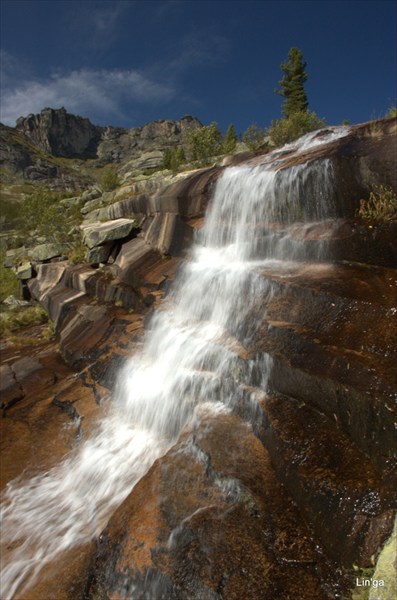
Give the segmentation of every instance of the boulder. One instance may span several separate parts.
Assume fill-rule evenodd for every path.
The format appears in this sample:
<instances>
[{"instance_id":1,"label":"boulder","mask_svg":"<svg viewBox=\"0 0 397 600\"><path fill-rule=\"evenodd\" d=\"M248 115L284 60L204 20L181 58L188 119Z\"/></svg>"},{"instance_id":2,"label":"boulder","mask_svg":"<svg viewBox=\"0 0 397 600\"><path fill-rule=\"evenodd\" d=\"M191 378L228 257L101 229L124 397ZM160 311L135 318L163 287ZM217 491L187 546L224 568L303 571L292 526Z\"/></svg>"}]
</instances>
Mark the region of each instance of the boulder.
<instances>
[{"instance_id":1,"label":"boulder","mask_svg":"<svg viewBox=\"0 0 397 600\"><path fill-rule=\"evenodd\" d=\"M3 304L9 307L10 308L14 308L24 306L28 306L29 302L25 300L21 300L17 298L13 295L9 296L3 300Z\"/></svg>"},{"instance_id":2,"label":"boulder","mask_svg":"<svg viewBox=\"0 0 397 600\"><path fill-rule=\"evenodd\" d=\"M83 243L89 247L90 249L110 241L126 238L137 225L135 220L131 219L118 219L113 221L109 221L104 223L97 223L90 225L82 225L81 228L83 232Z\"/></svg>"},{"instance_id":3,"label":"boulder","mask_svg":"<svg viewBox=\"0 0 397 600\"><path fill-rule=\"evenodd\" d=\"M92 248L87 251L85 259L88 264L97 264L106 262L111 252L113 246L113 242L108 242L101 246L96 246Z\"/></svg>"},{"instance_id":4,"label":"boulder","mask_svg":"<svg viewBox=\"0 0 397 600\"><path fill-rule=\"evenodd\" d=\"M17 381L21 381L29 376L36 371L42 368L42 366L38 359L33 357L24 357L13 363L12 368L13 372Z\"/></svg>"},{"instance_id":5,"label":"boulder","mask_svg":"<svg viewBox=\"0 0 397 600\"><path fill-rule=\"evenodd\" d=\"M29 261L22 263L19 267L18 266L16 272L17 278L21 280L25 280L30 279L33 275L33 270L32 263Z\"/></svg>"},{"instance_id":6,"label":"boulder","mask_svg":"<svg viewBox=\"0 0 397 600\"><path fill-rule=\"evenodd\" d=\"M87 219L87 216L95 211L98 211L112 202L114 197L114 191L109 191L111 192L106 192L99 195L95 195L93 199L88 199L83 206L80 211L83 216Z\"/></svg>"},{"instance_id":7,"label":"boulder","mask_svg":"<svg viewBox=\"0 0 397 600\"><path fill-rule=\"evenodd\" d=\"M116 219L126 217L134 218L139 220L142 219L143 214L136 211L137 205L136 201L138 199L131 197L114 203L107 208L108 219ZM143 201L147 198L143 195L142 199ZM147 213L144 210L143 213Z\"/></svg>"},{"instance_id":8,"label":"boulder","mask_svg":"<svg viewBox=\"0 0 397 600\"><path fill-rule=\"evenodd\" d=\"M57 262L59 263L55 263L41 264L37 266L37 276L28 282L28 286L32 297L42 303L43 303L47 292L48 292L59 283L65 271L66 263Z\"/></svg>"},{"instance_id":9,"label":"boulder","mask_svg":"<svg viewBox=\"0 0 397 600\"><path fill-rule=\"evenodd\" d=\"M63 250L58 244L50 243L44 243L46 244L41 244L34 247L31 252L31 258L35 261L45 261L57 257L61 255Z\"/></svg>"},{"instance_id":10,"label":"boulder","mask_svg":"<svg viewBox=\"0 0 397 600\"><path fill-rule=\"evenodd\" d=\"M5 268L12 268L15 263L19 260L21 260L28 255L28 251L24 246L17 248L13 248L6 251L6 255L3 264Z\"/></svg>"},{"instance_id":11,"label":"boulder","mask_svg":"<svg viewBox=\"0 0 397 600\"><path fill-rule=\"evenodd\" d=\"M149 207L151 212L160 212L179 213L180 215L189 217L203 215L209 199L212 186L223 169L219 167L201 169L189 174L155 193L150 199Z\"/></svg>"}]
</instances>

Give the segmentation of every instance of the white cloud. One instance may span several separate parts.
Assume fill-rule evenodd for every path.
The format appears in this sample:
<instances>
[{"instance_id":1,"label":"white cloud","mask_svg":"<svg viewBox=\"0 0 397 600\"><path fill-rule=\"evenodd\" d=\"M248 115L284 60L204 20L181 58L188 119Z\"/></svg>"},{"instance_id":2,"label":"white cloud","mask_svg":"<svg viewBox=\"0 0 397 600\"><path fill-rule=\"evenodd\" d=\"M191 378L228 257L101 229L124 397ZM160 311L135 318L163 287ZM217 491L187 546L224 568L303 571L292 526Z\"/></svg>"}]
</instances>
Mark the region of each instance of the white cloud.
<instances>
[{"instance_id":1,"label":"white cloud","mask_svg":"<svg viewBox=\"0 0 397 600\"><path fill-rule=\"evenodd\" d=\"M175 94L174 88L168 84L158 83L136 70L105 70L79 69L66 74L54 73L47 80L32 79L16 85L3 86L1 108L1 122L10 125L14 125L15 119L23 115L38 112L45 107L58 107L63 106L70 112L86 116L94 114L103 118L126 118L124 106L127 102L136 103L156 103L170 100Z\"/></svg>"},{"instance_id":2,"label":"white cloud","mask_svg":"<svg viewBox=\"0 0 397 600\"><path fill-rule=\"evenodd\" d=\"M171 57L164 55L155 62L146 66L144 70L132 69L115 69L81 68L66 72L54 72L46 77L32 76L33 69L28 59L18 60L8 52L1 52L1 94L0 121L12 127L18 117L39 112L45 107L57 108L64 106L69 112L88 117L95 123L105 124L132 123L136 118L141 119L147 107L168 102L172 99L192 105L200 104L200 97L196 95L191 96L183 83L185 75L199 66L209 66L214 67L227 59L230 49L229 40L208 31L195 31L175 41ZM106 35L106 26L110 30L115 31L123 10L122 3L115 3L113 15L107 12L110 8L107 2L103 9L93 12L93 26L98 34Z\"/></svg>"}]
</instances>

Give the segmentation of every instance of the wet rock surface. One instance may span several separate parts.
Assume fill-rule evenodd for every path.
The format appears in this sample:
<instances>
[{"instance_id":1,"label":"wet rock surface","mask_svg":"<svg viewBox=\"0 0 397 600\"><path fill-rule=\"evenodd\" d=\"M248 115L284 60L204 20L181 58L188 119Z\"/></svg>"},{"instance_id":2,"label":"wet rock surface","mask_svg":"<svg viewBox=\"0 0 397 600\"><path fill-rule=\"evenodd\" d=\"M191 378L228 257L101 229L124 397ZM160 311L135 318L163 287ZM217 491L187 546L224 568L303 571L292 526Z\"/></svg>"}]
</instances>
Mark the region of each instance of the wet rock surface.
<instances>
[{"instance_id":1,"label":"wet rock surface","mask_svg":"<svg viewBox=\"0 0 397 600\"><path fill-rule=\"evenodd\" d=\"M327 566L311 540L311 535L290 498L286 495L275 474L266 451L244 422L235 415L221 413L215 421L204 418L196 430L185 434L177 446L155 465L116 512L101 537L90 597L109 598L209 598L310 598L317 599L330 597L322 587L318 570L321 566L326 574Z\"/></svg>"},{"instance_id":2,"label":"wet rock surface","mask_svg":"<svg viewBox=\"0 0 397 600\"><path fill-rule=\"evenodd\" d=\"M395 510L395 441L397 317L396 241L392 229L372 231L352 221L357 202L379 167L377 152L386 162L385 178L393 184L387 149L367 126L355 131L354 137L308 154L305 159L316 160L328 154L341 164L361 164L349 196L343 168L340 196L346 202L344 219L333 224L296 227L290 234L307 247L307 261L292 261L285 265L259 265L256 272L265 282L263 298L254 306L245 332L226 331L221 342L238 355L237 368L252 370L252 388L240 387L231 410L202 409L198 419L183 432L175 446L154 464L116 511L97 542L70 551L51 564L40 582L32 587L29 599L153 600L280 599L314 600L350 597L355 578L352 565L369 568L391 532ZM28 469L30 474L48 469L90 435L109 401L117 372L128 356L140 349L154 309L173 302L166 292L188 255L190 242L200 227L213 183L222 169L200 171L144 198L133 197L114 205L113 219L143 215L134 237L112 248L108 265L99 268L63 262L35 265L36 276L28 281L31 293L48 311L56 325L57 345L50 343L29 351L3 347L2 386L4 394L2 428L2 486ZM262 374L258 369L264 356L271 366L267 394L261 386ZM332 262L318 262L318 247L326 242ZM389 149L393 124L387 124L384 142ZM267 243L268 230L257 256Z\"/></svg>"}]
</instances>

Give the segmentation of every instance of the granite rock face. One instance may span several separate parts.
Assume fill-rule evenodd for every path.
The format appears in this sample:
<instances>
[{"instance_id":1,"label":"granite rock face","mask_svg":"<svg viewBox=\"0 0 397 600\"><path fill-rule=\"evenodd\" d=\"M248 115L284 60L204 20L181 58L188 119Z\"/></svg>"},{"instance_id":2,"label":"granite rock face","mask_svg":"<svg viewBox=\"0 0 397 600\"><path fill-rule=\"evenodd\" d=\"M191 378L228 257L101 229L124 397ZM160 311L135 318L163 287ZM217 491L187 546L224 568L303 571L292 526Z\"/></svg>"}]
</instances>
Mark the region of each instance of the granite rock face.
<instances>
[{"instance_id":1,"label":"granite rock face","mask_svg":"<svg viewBox=\"0 0 397 600\"><path fill-rule=\"evenodd\" d=\"M190 127L200 127L201 123L193 117L187 116L177 121L162 120L148 123L142 127L128 129L98 126L94 125L86 118L70 114L63 108L58 109L46 108L39 114L19 118L16 123L16 130L21 133L33 144L47 154L68 158L99 158L102 163L121 162L127 158L134 157L136 162L135 168L141 167L150 168L157 165L162 158L161 148L181 143L183 132ZM145 158L144 153L150 153ZM138 160L138 156L144 156Z\"/></svg>"},{"instance_id":2,"label":"granite rock face","mask_svg":"<svg viewBox=\"0 0 397 600\"><path fill-rule=\"evenodd\" d=\"M141 168L151 168L156 167L162 162L162 152L165 148L181 144L183 140L183 135L186 129L201 127L201 123L195 118L190 116L186 116L177 121L163 120L150 122L141 127L126 129L116 129L109 127L105 132L98 147L98 159L102 162L112 162L125 163L122 168L121 174Z\"/></svg>"},{"instance_id":3,"label":"granite rock face","mask_svg":"<svg viewBox=\"0 0 397 600\"><path fill-rule=\"evenodd\" d=\"M16 129L24 134L34 144L44 152L55 156L91 158L95 158L98 143L100 139L104 128L93 125L88 119L70 114L63 108L57 109L46 108L36 115L31 114L26 117L20 117L16 123Z\"/></svg>"},{"instance_id":4,"label":"granite rock face","mask_svg":"<svg viewBox=\"0 0 397 600\"><path fill-rule=\"evenodd\" d=\"M44 155L42 149L20 130L8 127L0 123L0 167L13 174L20 175L25 179L31 182L39 182L50 187L55 190L63 190L67 189L80 190L90 182L89 178L75 170L70 169L67 165L60 165L56 163L51 155Z\"/></svg>"},{"instance_id":5,"label":"granite rock face","mask_svg":"<svg viewBox=\"0 0 397 600\"><path fill-rule=\"evenodd\" d=\"M79 190L93 184L94 180L88 174L80 172L72 160L96 159L96 166L100 167L117 163L119 175L123 177L160 168L163 160L163 153L166 148L183 145L184 130L203 126L195 117L187 116L175 121L163 120L148 123L141 127L125 128L95 126L89 119L70 114L63 108L58 109L46 108L38 114L32 114L18 119L15 128L0 125L0 165L9 172L35 183L39 182L55 190ZM60 163L58 157L69 159Z\"/></svg>"},{"instance_id":6,"label":"granite rock face","mask_svg":"<svg viewBox=\"0 0 397 600\"><path fill-rule=\"evenodd\" d=\"M263 599L327 600L350 596L356 575L352 567L369 568L392 529L395 507L393 474L395 470L394 419L397 394L396 241L392 226L367 227L355 219L360 197L367 197L373 183L383 182L397 190L392 164L396 121L354 127L347 137L314 150L309 148L302 160L309 163L330 159L336 178L332 208L338 218L308 226L289 222L269 224L257 248L259 259L267 249L268 237L281 229L300 241L304 259L283 266L258 265L256 272L268 290L247 316L247 328L255 333L227 331L220 342L238 347L235 403L215 416L205 406L164 457L159 458L114 513L94 546L84 546L53 563L31 598L179 600ZM5 452L11 456L17 440L17 464L13 464L3 482L25 469L31 448L29 434L48 448L56 430L61 439L57 455L72 433L63 427L67 416L79 414L79 434L67 443L74 448L89 433L91 420L101 412L100 399L111 393L117 370L131 353L139 352L153 312L163 298L172 309L172 294L166 294L178 270L188 258L191 241L202 225L213 185L223 168L193 172L161 189L139 191L104 208L108 219L140 219L135 237L115 241L106 266L98 268L64 262L38 265L29 285L32 295L46 307L55 325L60 354L79 375L64 382L43 381L47 391L32 397L25 372L47 363L39 355L31 362L19 363L20 357L11 356L3 369L4 390L8 396L3 424L6 435ZM79 591L71 588L70 574L65 573L65 559L71 563ZM239 368L250 373L252 385L238 384ZM266 154L247 158L249 167L266 162ZM300 160L291 152L283 157L296 166ZM262 379L265 361L269 368L266 391ZM310 217L315 207L310 197L305 207ZM54 426L59 409L64 417ZM41 367L30 374L39 378Z\"/></svg>"}]
</instances>

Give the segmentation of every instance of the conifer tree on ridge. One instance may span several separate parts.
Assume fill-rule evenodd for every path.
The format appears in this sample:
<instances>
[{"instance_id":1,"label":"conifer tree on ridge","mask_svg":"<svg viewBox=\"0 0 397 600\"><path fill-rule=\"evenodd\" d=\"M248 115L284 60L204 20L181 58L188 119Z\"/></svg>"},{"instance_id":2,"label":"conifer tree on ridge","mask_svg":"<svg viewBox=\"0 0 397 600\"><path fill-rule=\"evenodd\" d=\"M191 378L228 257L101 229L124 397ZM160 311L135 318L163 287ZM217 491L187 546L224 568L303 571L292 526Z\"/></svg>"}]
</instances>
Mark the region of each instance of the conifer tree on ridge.
<instances>
[{"instance_id":1,"label":"conifer tree on ridge","mask_svg":"<svg viewBox=\"0 0 397 600\"><path fill-rule=\"evenodd\" d=\"M304 89L304 84L307 79L307 74L305 70L307 64L303 60L303 53L299 48L293 47L288 54L288 60L279 65L285 76L279 81L281 88L275 91L285 98L282 110L284 117L288 119L294 114L301 112L306 113L308 108L308 101L306 93Z\"/></svg>"}]
</instances>

